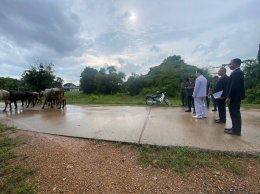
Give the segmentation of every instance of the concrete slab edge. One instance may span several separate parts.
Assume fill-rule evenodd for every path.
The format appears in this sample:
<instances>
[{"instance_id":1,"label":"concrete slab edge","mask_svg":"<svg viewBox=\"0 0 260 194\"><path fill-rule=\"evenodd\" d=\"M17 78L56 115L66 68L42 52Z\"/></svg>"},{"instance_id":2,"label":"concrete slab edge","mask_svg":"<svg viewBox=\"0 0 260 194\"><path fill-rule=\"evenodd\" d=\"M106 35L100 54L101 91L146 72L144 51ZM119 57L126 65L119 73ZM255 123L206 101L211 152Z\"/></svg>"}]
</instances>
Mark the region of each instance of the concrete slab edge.
<instances>
[{"instance_id":1,"label":"concrete slab edge","mask_svg":"<svg viewBox=\"0 0 260 194\"><path fill-rule=\"evenodd\" d=\"M41 132L37 131L33 131L24 129L20 129L16 128L14 129L19 130L30 132L44 134L57 136L73 138L82 139L92 140L96 140L114 143L118 143L122 144L127 145L144 146L154 147L169 148L177 148L179 147L184 148L188 148L195 149L201 152L210 153L221 153L226 154L230 156L249 157L256 157L254 158L260 157L260 152L256 151L240 151L232 150L234 151L215 150L202 148L198 147L190 146L176 146L168 145L168 146L149 144L144 144L132 142L126 142L110 140L94 138L90 138L77 136L72 136L57 134Z\"/></svg>"}]
</instances>

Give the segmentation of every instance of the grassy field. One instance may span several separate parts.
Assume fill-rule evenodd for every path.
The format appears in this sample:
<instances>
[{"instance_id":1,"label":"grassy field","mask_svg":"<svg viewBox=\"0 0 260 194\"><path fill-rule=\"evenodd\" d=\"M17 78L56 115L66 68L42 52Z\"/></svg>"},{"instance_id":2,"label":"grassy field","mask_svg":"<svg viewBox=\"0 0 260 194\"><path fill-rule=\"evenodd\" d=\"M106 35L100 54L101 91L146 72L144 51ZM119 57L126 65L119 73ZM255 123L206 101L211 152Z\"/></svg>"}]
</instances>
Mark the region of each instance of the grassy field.
<instances>
[{"instance_id":1,"label":"grassy field","mask_svg":"<svg viewBox=\"0 0 260 194\"><path fill-rule=\"evenodd\" d=\"M130 96L125 94L105 95L97 95L93 94L87 95L82 92L78 91L70 91L72 92L67 92L65 93L67 104L98 104L119 105L146 105L145 98L146 97L142 95ZM173 98L169 97L169 99L173 107L178 107L182 104L181 103L180 99ZM242 107L247 108L251 108L260 109L260 104L251 104L244 102L242 102ZM161 104L161 106L165 106L165 104ZM211 101L211 105L212 107L212 103Z\"/></svg>"},{"instance_id":2,"label":"grassy field","mask_svg":"<svg viewBox=\"0 0 260 194\"><path fill-rule=\"evenodd\" d=\"M242 102L241 106L244 108L256 109L260 109L260 104L251 104L244 102Z\"/></svg>"},{"instance_id":3,"label":"grassy field","mask_svg":"<svg viewBox=\"0 0 260 194\"><path fill-rule=\"evenodd\" d=\"M65 95L67 103L68 104L99 104L118 105L146 105L145 96L138 95L136 96L131 96L124 94L106 95L97 95L93 94L87 95L81 92L66 92ZM178 102L176 100L169 98L172 104L172 106L179 106ZM162 106L167 106L164 104L162 104Z\"/></svg>"},{"instance_id":4,"label":"grassy field","mask_svg":"<svg viewBox=\"0 0 260 194\"><path fill-rule=\"evenodd\" d=\"M20 156L16 154L12 149L22 144L22 142L18 140L13 138L9 138L5 132L8 130L8 127L0 123L0 193L8 193L27 194L31 194L36 193L33 187L34 186L29 185L25 182L26 178L36 172L36 169L26 167L16 164L20 162L19 161L19 160L23 160L25 156Z\"/></svg>"}]
</instances>

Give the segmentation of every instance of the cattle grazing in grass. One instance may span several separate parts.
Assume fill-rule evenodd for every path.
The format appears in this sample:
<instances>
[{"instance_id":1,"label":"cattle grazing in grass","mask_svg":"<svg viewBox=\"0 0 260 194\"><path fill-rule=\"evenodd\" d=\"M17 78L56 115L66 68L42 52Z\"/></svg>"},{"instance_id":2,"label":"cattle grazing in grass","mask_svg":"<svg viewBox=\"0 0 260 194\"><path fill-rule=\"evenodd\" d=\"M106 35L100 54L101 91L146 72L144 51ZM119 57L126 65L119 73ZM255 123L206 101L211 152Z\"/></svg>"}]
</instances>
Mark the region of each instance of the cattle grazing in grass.
<instances>
[{"instance_id":1,"label":"cattle grazing in grass","mask_svg":"<svg viewBox=\"0 0 260 194\"><path fill-rule=\"evenodd\" d=\"M0 100L3 100L5 103L5 107L3 111L5 112L8 105L9 103L10 109L11 111L11 103L9 102L9 98L10 94L9 91L4 90L0 89Z\"/></svg>"},{"instance_id":2,"label":"cattle grazing in grass","mask_svg":"<svg viewBox=\"0 0 260 194\"><path fill-rule=\"evenodd\" d=\"M59 108L61 108L61 105L63 109L66 104L66 102L64 94L64 89L62 88L52 88L50 89L44 89L46 90L42 91L43 97L43 104L42 109L44 109L46 103L49 102L51 106L52 109L54 103L57 107L59 105L58 109Z\"/></svg>"}]
</instances>

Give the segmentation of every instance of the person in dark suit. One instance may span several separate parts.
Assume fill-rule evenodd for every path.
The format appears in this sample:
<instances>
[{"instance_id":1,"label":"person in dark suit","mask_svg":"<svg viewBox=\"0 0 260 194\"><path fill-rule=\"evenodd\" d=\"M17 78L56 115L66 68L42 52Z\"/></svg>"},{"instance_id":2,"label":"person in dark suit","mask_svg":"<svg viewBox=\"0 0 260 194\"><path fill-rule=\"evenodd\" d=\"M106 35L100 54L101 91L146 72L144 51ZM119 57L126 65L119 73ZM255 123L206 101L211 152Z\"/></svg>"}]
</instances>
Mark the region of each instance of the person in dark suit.
<instances>
[{"instance_id":1,"label":"person in dark suit","mask_svg":"<svg viewBox=\"0 0 260 194\"><path fill-rule=\"evenodd\" d=\"M182 80L180 87L181 91L180 90L181 98L182 106L185 107L186 106L186 102L185 97L186 99L185 90L185 80Z\"/></svg>"},{"instance_id":2,"label":"person in dark suit","mask_svg":"<svg viewBox=\"0 0 260 194\"><path fill-rule=\"evenodd\" d=\"M229 111L232 122L232 128L225 128L224 132L228 134L236 135L240 136L241 134L241 117L240 108L241 100L245 98L244 81L244 75L240 68L241 62L242 61L238 58L231 60L229 67L233 71L230 76L227 88L227 97L225 101L229 108Z\"/></svg>"},{"instance_id":3,"label":"person in dark suit","mask_svg":"<svg viewBox=\"0 0 260 194\"><path fill-rule=\"evenodd\" d=\"M215 92L218 92L223 91L223 92L220 98L216 99L218 108L219 119L215 120L216 123L222 124L226 123L226 106L225 102L227 93L228 79L229 79L227 75L226 74L226 69L225 67L221 67L218 72L218 74L220 77L217 82L216 85Z\"/></svg>"},{"instance_id":4,"label":"person in dark suit","mask_svg":"<svg viewBox=\"0 0 260 194\"><path fill-rule=\"evenodd\" d=\"M191 75L188 80L188 81L185 86L187 98L187 102L188 108L185 112L192 112L191 108L193 105L193 113L195 113L194 98L193 100L192 95L194 90L195 84L194 79Z\"/></svg>"}]
</instances>

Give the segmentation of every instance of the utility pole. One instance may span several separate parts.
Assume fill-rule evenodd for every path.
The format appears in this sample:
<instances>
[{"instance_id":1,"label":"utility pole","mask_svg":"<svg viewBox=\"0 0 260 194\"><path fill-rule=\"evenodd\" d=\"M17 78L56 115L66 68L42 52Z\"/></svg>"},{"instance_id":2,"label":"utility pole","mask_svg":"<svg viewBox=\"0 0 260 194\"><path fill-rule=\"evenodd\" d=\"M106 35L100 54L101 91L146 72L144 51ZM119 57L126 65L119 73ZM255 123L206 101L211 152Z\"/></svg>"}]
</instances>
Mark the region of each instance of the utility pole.
<instances>
[{"instance_id":1,"label":"utility pole","mask_svg":"<svg viewBox=\"0 0 260 194\"><path fill-rule=\"evenodd\" d=\"M260 43L259 46L257 57L258 62L260 63Z\"/></svg>"}]
</instances>

